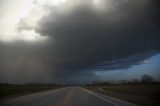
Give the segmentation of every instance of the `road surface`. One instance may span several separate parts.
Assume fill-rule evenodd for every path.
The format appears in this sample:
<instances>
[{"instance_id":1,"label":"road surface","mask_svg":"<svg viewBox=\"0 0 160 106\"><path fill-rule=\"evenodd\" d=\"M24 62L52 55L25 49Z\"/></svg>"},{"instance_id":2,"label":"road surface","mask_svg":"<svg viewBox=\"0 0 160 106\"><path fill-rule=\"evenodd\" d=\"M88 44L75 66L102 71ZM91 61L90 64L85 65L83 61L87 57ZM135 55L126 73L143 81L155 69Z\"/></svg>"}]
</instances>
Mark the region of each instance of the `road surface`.
<instances>
[{"instance_id":1,"label":"road surface","mask_svg":"<svg viewBox=\"0 0 160 106\"><path fill-rule=\"evenodd\" d=\"M0 101L0 106L137 106L137 105L123 101L122 100L107 96L106 96L102 94L97 93L89 91L80 87L65 87L67 88L63 88L55 90L47 91L39 93L36 93L28 95L18 97L6 100Z\"/></svg>"}]
</instances>

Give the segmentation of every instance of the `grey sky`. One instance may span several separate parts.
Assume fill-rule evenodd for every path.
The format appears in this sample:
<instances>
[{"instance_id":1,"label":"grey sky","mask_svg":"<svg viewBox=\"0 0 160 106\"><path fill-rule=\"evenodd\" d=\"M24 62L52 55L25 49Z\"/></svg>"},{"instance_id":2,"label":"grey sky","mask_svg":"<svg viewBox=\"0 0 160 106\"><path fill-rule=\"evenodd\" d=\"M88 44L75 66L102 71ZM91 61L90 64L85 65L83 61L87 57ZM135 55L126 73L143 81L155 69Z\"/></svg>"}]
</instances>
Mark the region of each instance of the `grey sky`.
<instances>
[{"instance_id":1,"label":"grey sky","mask_svg":"<svg viewBox=\"0 0 160 106\"><path fill-rule=\"evenodd\" d=\"M160 22L160 16L159 1L157 0L87 0L83 1L77 0L55 0L50 3L48 1L40 2L39 0L35 1L24 1L22 4L16 1L14 6L16 12L12 15L5 9L6 5L4 4L7 2L2 0L3 7L1 12L0 12L3 17L0 22L9 20L13 21L17 19L17 21L10 24L2 24L0 28L5 29L0 32L0 69L1 67L0 76L1 74L0 81L5 82L23 83L28 82L37 82L72 81L79 82L82 77L87 81L95 80L98 76L94 72L95 70L103 71L124 69L128 69L134 65L139 65L143 61L158 53L160 49L160 32L159 28ZM28 8L23 12L18 11L18 6L27 3ZM14 2L6 1L10 4ZM7 8L12 8L12 4L8 6L11 6Z\"/></svg>"}]
</instances>

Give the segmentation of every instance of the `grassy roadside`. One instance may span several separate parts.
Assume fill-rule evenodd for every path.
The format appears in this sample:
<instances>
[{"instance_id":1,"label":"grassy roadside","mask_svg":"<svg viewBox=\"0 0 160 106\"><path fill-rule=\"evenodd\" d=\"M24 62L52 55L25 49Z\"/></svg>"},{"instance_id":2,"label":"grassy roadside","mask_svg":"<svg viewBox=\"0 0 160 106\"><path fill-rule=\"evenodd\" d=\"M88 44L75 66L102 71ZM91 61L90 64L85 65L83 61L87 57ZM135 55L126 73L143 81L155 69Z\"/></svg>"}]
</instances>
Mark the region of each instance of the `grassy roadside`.
<instances>
[{"instance_id":1,"label":"grassy roadside","mask_svg":"<svg viewBox=\"0 0 160 106\"><path fill-rule=\"evenodd\" d=\"M0 99L3 99L13 97L27 94L31 93L44 91L48 90L61 88L63 86L58 85L54 85L48 84L49 85L45 84L34 84L18 85L2 84L0 84Z\"/></svg>"},{"instance_id":2,"label":"grassy roadside","mask_svg":"<svg viewBox=\"0 0 160 106\"><path fill-rule=\"evenodd\" d=\"M160 84L151 84L147 85L117 85L101 86L88 86L84 88L86 88L93 91L98 92L114 97L119 98L123 100L124 100L137 104L141 106L160 106Z\"/></svg>"}]
</instances>

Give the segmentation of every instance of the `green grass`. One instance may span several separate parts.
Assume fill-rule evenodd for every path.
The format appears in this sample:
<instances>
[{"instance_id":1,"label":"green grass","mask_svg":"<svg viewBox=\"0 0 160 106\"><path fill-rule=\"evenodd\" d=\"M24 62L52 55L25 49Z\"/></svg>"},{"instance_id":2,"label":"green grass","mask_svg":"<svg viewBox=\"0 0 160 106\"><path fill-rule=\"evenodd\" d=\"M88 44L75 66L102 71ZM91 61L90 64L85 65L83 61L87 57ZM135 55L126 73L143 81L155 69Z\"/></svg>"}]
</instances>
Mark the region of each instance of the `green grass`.
<instances>
[{"instance_id":1,"label":"green grass","mask_svg":"<svg viewBox=\"0 0 160 106\"><path fill-rule=\"evenodd\" d=\"M41 85L35 84L33 84L29 85L31 84L27 85L13 85L5 84L1 84L0 87L0 98L2 99L6 97L9 98L7 97L17 96L19 95L26 94L30 93L43 91L47 90L56 89L61 87L63 86L53 85L43 85L39 84Z\"/></svg>"},{"instance_id":2,"label":"green grass","mask_svg":"<svg viewBox=\"0 0 160 106\"><path fill-rule=\"evenodd\" d=\"M133 103L137 104L141 106L160 106L160 84L150 84L146 85L118 85L102 86L95 86L85 87L88 89L98 92L111 96L119 98Z\"/></svg>"}]
</instances>

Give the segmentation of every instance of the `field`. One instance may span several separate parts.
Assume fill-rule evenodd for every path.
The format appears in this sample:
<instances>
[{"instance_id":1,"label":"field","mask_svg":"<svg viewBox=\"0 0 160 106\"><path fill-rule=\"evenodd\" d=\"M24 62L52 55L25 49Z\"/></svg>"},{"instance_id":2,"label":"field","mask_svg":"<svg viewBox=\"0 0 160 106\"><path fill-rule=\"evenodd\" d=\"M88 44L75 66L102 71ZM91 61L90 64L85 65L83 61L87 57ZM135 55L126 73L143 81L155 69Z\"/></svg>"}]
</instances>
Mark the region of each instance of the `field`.
<instances>
[{"instance_id":1,"label":"field","mask_svg":"<svg viewBox=\"0 0 160 106\"><path fill-rule=\"evenodd\" d=\"M19 85L2 84L0 84L0 99L3 99L16 96L27 94L35 92L38 92L47 90L56 89L61 87L63 87L59 85L55 85L47 84L49 85L45 84L33 84Z\"/></svg>"},{"instance_id":2,"label":"field","mask_svg":"<svg viewBox=\"0 0 160 106\"><path fill-rule=\"evenodd\" d=\"M92 90L93 91L94 91L102 93L110 96L119 98L123 100L124 100L137 104L141 106L160 106L160 84L144 84L142 85L116 85L100 86L89 86L85 88Z\"/></svg>"}]
</instances>

